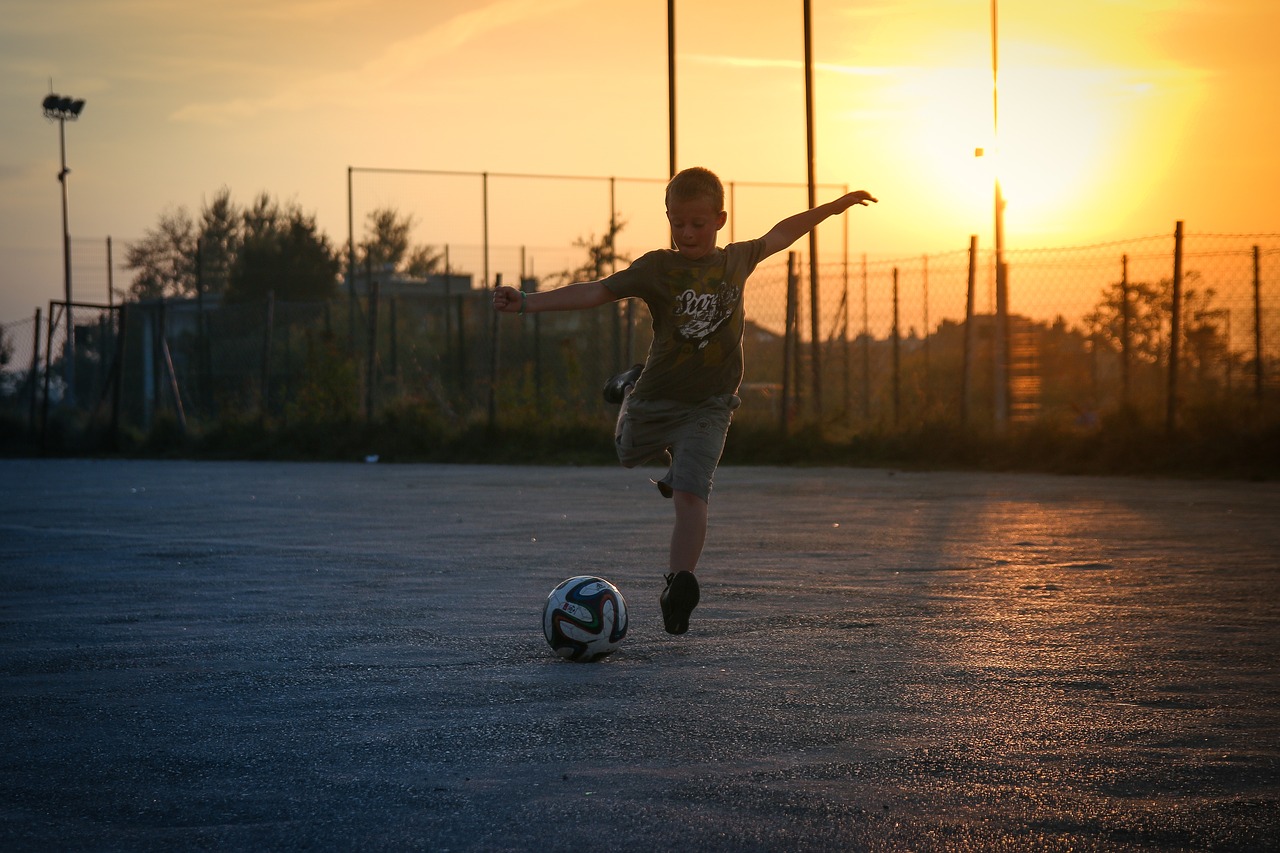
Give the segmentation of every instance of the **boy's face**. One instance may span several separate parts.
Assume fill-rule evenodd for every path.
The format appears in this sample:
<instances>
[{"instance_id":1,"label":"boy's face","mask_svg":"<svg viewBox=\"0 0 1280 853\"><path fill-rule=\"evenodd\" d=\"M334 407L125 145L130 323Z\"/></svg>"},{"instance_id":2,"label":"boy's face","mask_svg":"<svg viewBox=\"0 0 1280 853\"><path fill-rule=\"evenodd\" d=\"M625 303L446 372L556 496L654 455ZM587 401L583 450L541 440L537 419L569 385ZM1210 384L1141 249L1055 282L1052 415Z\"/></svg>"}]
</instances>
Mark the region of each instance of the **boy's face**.
<instances>
[{"instance_id":1,"label":"boy's face","mask_svg":"<svg viewBox=\"0 0 1280 853\"><path fill-rule=\"evenodd\" d=\"M715 249L717 233L727 222L727 213L722 210L718 211L710 199L702 196L682 200L674 199L668 204L667 212L673 244L682 256L693 261L703 258Z\"/></svg>"}]
</instances>

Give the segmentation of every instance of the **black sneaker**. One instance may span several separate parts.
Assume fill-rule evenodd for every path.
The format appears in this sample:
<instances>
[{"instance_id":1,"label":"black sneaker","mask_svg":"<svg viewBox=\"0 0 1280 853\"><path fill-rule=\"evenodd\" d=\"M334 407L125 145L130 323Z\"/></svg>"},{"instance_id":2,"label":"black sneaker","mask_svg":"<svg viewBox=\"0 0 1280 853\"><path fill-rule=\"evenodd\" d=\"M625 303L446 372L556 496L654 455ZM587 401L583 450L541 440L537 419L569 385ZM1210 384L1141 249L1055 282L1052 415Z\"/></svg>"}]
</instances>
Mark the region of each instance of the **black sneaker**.
<instances>
[{"instance_id":1,"label":"black sneaker","mask_svg":"<svg viewBox=\"0 0 1280 853\"><path fill-rule=\"evenodd\" d=\"M643 370L643 364L636 364L631 368L613 377L605 383L603 390L603 396L605 401L612 404L621 404L625 398L627 387L635 384Z\"/></svg>"},{"instance_id":2,"label":"black sneaker","mask_svg":"<svg viewBox=\"0 0 1280 853\"><path fill-rule=\"evenodd\" d=\"M660 605L663 617L665 630L671 634L677 635L685 633L688 629L688 623L692 610L697 606L700 596L698 581L692 572L682 571L665 575L667 585L660 597Z\"/></svg>"}]
</instances>

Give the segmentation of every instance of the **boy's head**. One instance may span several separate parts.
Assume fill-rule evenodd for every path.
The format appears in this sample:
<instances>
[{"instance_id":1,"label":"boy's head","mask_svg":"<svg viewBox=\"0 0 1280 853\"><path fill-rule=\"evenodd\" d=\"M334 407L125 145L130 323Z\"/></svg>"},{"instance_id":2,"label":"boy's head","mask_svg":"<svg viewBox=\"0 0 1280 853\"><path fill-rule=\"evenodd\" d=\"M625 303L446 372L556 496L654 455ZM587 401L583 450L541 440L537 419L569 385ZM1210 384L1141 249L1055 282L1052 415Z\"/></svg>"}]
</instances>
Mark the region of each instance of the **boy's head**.
<instances>
[{"instance_id":1,"label":"boy's head","mask_svg":"<svg viewBox=\"0 0 1280 853\"><path fill-rule=\"evenodd\" d=\"M666 204L669 211L673 201L686 201L698 198L708 199L717 213L724 210L725 193L722 183L716 174L708 169L700 167L692 167L677 173L669 182L666 189Z\"/></svg>"},{"instance_id":2,"label":"boy's head","mask_svg":"<svg viewBox=\"0 0 1280 853\"><path fill-rule=\"evenodd\" d=\"M715 249L716 234L727 222L727 214L724 209L724 191L722 183L714 173L704 168L695 167L681 171L671 179L667 186L666 199L667 216L670 224L672 241L679 253L690 260L700 259Z\"/></svg>"}]
</instances>

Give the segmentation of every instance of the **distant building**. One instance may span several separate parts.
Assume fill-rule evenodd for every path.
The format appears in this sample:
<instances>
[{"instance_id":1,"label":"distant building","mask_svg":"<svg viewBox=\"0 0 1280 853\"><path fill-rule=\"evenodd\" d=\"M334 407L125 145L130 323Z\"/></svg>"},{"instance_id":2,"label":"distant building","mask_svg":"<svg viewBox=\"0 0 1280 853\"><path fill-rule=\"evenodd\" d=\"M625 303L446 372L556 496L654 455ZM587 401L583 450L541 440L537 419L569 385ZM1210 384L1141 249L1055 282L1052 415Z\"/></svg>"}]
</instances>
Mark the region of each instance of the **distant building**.
<instances>
[{"instance_id":1,"label":"distant building","mask_svg":"<svg viewBox=\"0 0 1280 853\"><path fill-rule=\"evenodd\" d=\"M379 295L383 298L398 296L443 296L463 294L476 289L473 275L469 273L433 274L424 279L395 273L383 277L374 273L373 280L378 282ZM369 278L361 271L355 277L355 292L357 296L367 296L369 289ZM346 292L345 280L341 289Z\"/></svg>"}]
</instances>

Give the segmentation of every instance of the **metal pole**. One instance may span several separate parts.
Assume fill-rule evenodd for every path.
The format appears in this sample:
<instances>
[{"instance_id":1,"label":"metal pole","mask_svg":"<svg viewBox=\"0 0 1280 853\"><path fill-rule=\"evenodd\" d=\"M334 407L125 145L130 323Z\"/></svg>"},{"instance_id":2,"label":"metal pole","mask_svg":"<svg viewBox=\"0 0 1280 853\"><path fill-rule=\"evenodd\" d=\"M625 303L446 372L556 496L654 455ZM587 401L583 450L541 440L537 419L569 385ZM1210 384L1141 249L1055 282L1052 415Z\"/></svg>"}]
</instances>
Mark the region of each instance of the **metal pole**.
<instances>
[{"instance_id":1,"label":"metal pole","mask_svg":"<svg viewBox=\"0 0 1280 853\"><path fill-rule=\"evenodd\" d=\"M40 433L40 449L42 453L46 450L46 444L50 396L49 391L52 354L53 333L56 323L54 306L57 304L51 300L47 321L45 351L45 367L43 377L43 388Z\"/></svg>"},{"instance_id":2,"label":"metal pole","mask_svg":"<svg viewBox=\"0 0 1280 853\"><path fill-rule=\"evenodd\" d=\"M1004 260L1004 201L998 172L999 156L998 132L998 0L991 0L991 25L993 104L993 139L996 143L997 169L994 184L994 221L996 294L996 318L994 340L994 417L997 430L1004 430L1009 418L1009 400L1008 371L1009 347L1007 271Z\"/></svg>"},{"instance_id":3,"label":"metal pole","mask_svg":"<svg viewBox=\"0 0 1280 853\"><path fill-rule=\"evenodd\" d=\"M735 182L730 181L728 186L729 194L729 225L730 231L729 238L729 242L736 242L735 232L736 224L736 200L735 195L736 191Z\"/></svg>"},{"instance_id":4,"label":"metal pole","mask_svg":"<svg viewBox=\"0 0 1280 853\"><path fill-rule=\"evenodd\" d=\"M261 400L260 417L264 423L269 417L270 389L271 357L274 318L274 307L275 299L274 290L268 290L263 314L264 326L262 345L261 370Z\"/></svg>"},{"instance_id":5,"label":"metal pole","mask_svg":"<svg viewBox=\"0 0 1280 853\"><path fill-rule=\"evenodd\" d=\"M66 303L64 357L64 374L67 387L65 402L72 407L75 403L75 358L72 283L71 246L69 231L68 190L67 177L69 173L66 163L65 128L65 118L58 118L61 169L58 176L61 187L65 301Z\"/></svg>"},{"instance_id":6,"label":"metal pole","mask_svg":"<svg viewBox=\"0 0 1280 853\"><path fill-rule=\"evenodd\" d=\"M898 268L894 266L892 278L892 302L893 306L892 329L893 386L894 420L895 427L899 424L901 404L900 351L899 298L899 283Z\"/></svg>"},{"instance_id":7,"label":"metal pole","mask_svg":"<svg viewBox=\"0 0 1280 853\"><path fill-rule=\"evenodd\" d=\"M40 355L41 308L35 308L32 356L29 369L28 378L31 390L28 425L29 431L34 434L36 426L37 406L39 396L38 373L39 375Z\"/></svg>"},{"instance_id":8,"label":"metal pole","mask_svg":"<svg viewBox=\"0 0 1280 853\"><path fill-rule=\"evenodd\" d=\"M490 368L488 402L488 429L492 432L496 427L496 392L497 388L499 356L498 352L500 327L498 320L498 312L492 312L494 319L491 326L492 330L492 338L490 344ZM498 273L494 288L501 286L501 273Z\"/></svg>"},{"instance_id":9,"label":"metal pole","mask_svg":"<svg viewBox=\"0 0 1280 853\"><path fill-rule=\"evenodd\" d=\"M849 217L847 211L842 216L842 278L844 311L843 322L843 348L845 375L844 380L844 411L846 420L850 419L852 412L852 369L850 343L848 335L849 311ZM849 188L846 183L843 187L843 195L849 194Z\"/></svg>"},{"instance_id":10,"label":"metal pole","mask_svg":"<svg viewBox=\"0 0 1280 853\"><path fill-rule=\"evenodd\" d=\"M444 347L441 361L442 365L452 352L452 341L453 337L452 328L451 281L450 249L448 243L443 247L444 265ZM458 385L461 386L461 376L457 376Z\"/></svg>"},{"instance_id":11,"label":"metal pole","mask_svg":"<svg viewBox=\"0 0 1280 853\"><path fill-rule=\"evenodd\" d=\"M375 388L378 379L377 328L377 319L380 294L378 281L373 279L371 262L366 259L369 281L367 298L368 312L366 366L365 409L366 422L373 422L375 402Z\"/></svg>"},{"instance_id":12,"label":"metal pole","mask_svg":"<svg viewBox=\"0 0 1280 853\"><path fill-rule=\"evenodd\" d=\"M862 340L862 360L863 364L862 379L862 392L864 408L864 417L869 420L871 413L870 369L870 345L867 257L863 252L861 260Z\"/></svg>"},{"instance_id":13,"label":"metal pole","mask_svg":"<svg viewBox=\"0 0 1280 853\"><path fill-rule=\"evenodd\" d=\"M482 174L482 232L484 289L489 289L490 283L489 211L488 180L489 176L487 172Z\"/></svg>"},{"instance_id":14,"label":"metal pole","mask_svg":"<svg viewBox=\"0 0 1280 853\"><path fill-rule=\"evenodd\" d=\"M817 227L809 231L809 250L811 313L810 320L812 363L812 398L815 418L820 422L823 410L821 376L820 300L819 291ZM809 210L816 206L812 51L811 0L805 0L803 6L804 28L804 64L806 100L807 177L808 203Z\"/></svg>"},{"instance_id":15,"label":"metal pole","mask_svg":"<svg viewBox=\"0 0 1280 853\"><path fill-rule=\"evenodd\" d=\"M355 280L356 275L354 237L353 212L353 177L354 167L349 166L347 170L347 190L348 258L348 284L349 306L348 316L349 336L349 349L353 354L355 350L355 311L356 305Z\"/></svg>"},{"instance_id":16,"label":"metal pole","mask_svg":"<svg viewBox=\"0 0 1280 853\"><path fill-rule=\"evenodd\" d=\"M118 444L119 440L120 412L123 389L127 331L128 302L119 306L118 329L116 343L115 362L113 368L112 402L111 403L110 430L112 441Z\"/></svg>"},{"instance_id":17,"label":"metal pole","mask_svg":"<svg viewBox=\"0 0 1280 853\"><path fill-rule=\"evenodd\" d=\"M930 375L931 371L930 346L929 299L928 276L928 255L923 255L922 260L922 274L923 324L924 328L922 345L923 349L924 372L923 381L924 403L927 411L931 403Z\"/></svg>"},{"instance_id":18,"label":"metal pole","mask_svg":"<svg viewBox=\"0 0 1280 853\"><path fill-rule=\"evenodd\" d=\"M783 364L781 398L780 428L784 436L789 434L791 399L794 392L792 378L794 355L794 335L796 299L796 253L792 251L788 253L786 303L783 342Z\"/></svg>"},{"instance_id":19,"label":"metal pole","mask_svg":"<svg viewBox=\"0 0 1280 853\"><path fill-rule=\"evenodd\" d=\"M969 420L969 400L971 384L973 334L972 329L974 317L978 239L978 235L971 235L969 244L965 320L963 340L961 390L961 422L967 425Z\"/></svg>"},{"instance_id":20,"label":"metal pole","mask_svg":"<svg viewBox=\"0 0 1280 853\"><path fill-rule=\"evenodd\" d=\"M1262 406L1264 394L1264 375L1262 325L1262 314L1260 280L1260 249L1256 244L1253 248L1253 284L1254 306L1255 391L1255 397L1258 405Z\"/></svg>"},{"instance_id":21,"label":"metal pole","mask_svg":"<svg viewBox=\"0 0 1280 853\"><path fill-rule=\"evenodd\" d=\"M675 51L675 0L668 0L667 7L667 15L668 47L667 54L668 76L668 109L669 131L669 176L674 176L677 170L676 141L676 74Z\"/></svg>"},{"instance_id":22,"label":"metal pole","mask_svg":"<svg viewBox=\"0 0 1280 853\"><path fill-rule=\"evenodd\" d=\"M622 327L623 313L622 306L615 304L609 306L613 329L613 371L617 373L624 369L623 359L629 360L629 347L624 351L624 343L629 343L629 330L625 342ZM610 267L610 274L617 272L616 241L617 226L616 213L616 183L614 177L609 178L609 237L608 244Z\"/></svg>"},{"instance_id":23,"label":"metal pole","mask_svg":"<svg viewBox=\"0 0 1280 853\"><path fill-rule=\"evenodd\" d=\"M1123 254L1122 259L1121 304L1121 367L1122 389L1122 403L1126 408L1130 402L1130 317L1128 265L1128 254Z\"/></svg>"},{"instance_id":24,"label":"metal pole","mask_svg":"<svg viewBox=\"0 0 1280 853\"><path fill-rule=\"evenodd\" d=\"M1172 289L1171 324L1168 373L1168 390L1166 404L1166 431L1171 432L1175 429L1177 414L1177 401L1181 327L1182 274L1183 236L1183 223L1180 219L1176 224L1175 233L1174 267Z\"/></svg>"},{"instance_id":25,"label":"metal pole","mask_svg":"<svg viewBox=\"0 0 1280 853\"><path fill-rule=\"evenodd\" d=\"M108 307L114 307L113 267L112 239L109 235L106 239L107 265L107 277Z\"/></svg>"}]
</instances>

